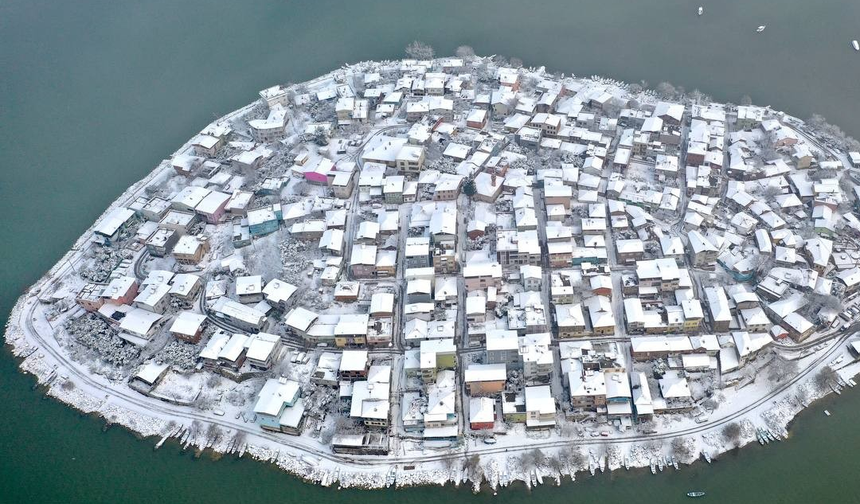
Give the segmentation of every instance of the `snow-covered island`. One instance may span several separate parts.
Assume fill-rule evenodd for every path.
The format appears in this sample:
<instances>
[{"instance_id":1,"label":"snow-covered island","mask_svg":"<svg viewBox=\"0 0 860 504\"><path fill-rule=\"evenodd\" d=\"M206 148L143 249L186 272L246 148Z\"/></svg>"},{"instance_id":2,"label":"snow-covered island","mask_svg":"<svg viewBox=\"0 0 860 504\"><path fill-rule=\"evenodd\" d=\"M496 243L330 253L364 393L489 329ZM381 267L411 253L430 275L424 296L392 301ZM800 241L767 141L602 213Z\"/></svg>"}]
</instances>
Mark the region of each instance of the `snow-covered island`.
<instances>
[{"instance_id":1,"label":"snow-covered island","mask_svg":"<svg viewBox=\"0 0 860 504\"><path fill-rule=\"evenodd\" d=\"M299 85L278 85L261 91L259 100L212 123L122 195L46 276L19 299L7 326L6 341L52 397L162 443L170 437L197 449L250 455L322 485L374 487L467 481L495 489L515 481L533 484L585 471L651 466L651 471L712 458L750 442L770 443L783 438L794 415L817 398L853 384L857 371L860 259L857 143L821 121L806 122L764 106L722 104L663 85L650 90L605 79L564 76L462 51L458 57L359 63Z\"/></svg>"}]
</instances>

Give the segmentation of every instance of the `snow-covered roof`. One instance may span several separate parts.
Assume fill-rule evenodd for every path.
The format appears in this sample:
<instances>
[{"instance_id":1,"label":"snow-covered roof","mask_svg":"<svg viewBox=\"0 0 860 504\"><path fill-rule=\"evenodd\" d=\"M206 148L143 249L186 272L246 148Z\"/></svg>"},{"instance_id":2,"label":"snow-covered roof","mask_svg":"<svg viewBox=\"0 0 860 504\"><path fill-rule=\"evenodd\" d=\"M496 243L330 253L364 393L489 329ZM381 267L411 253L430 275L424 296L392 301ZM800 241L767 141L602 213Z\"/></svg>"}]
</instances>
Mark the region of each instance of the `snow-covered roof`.
<instances>
[{"instance_id":1,"label":"snow-covered roof","mask_svg":"<svg viewBox=\"0 0 860 504\"><path fill-rule=\"evenodd\" d=\"M98 224L94 229L94 232L105 237L111 237L127 222L134 217L134 211L124 207L117 207L106 215Z\"/></svg>"},{"instance_id":2,"label":"snow-covered roof","mask_svg":"<svg viewBox=\"0 0 860 504\"><path fill-rule=\"evenodd\" d=\"M342 371L363 371L367 368L368 362L368 350L344 350L342 354L340 369Z\"/></svg>"},{"instance_id":3,"label":"snow-covered roof","mask_svg":"<svg viewBox=\"0 0 860 504\"><path fill-rule=\"evenodd\" d=\"M281 378L283 379L270 379L266 382L258 395L258 399L253 410L256 414L260 414L270 416L279 416L285 406L294 403L300 392L300 388L298 382Z\"/></svg>"},{"instance_id":4,"label":"snow-covered roof","mask_svg":"<svg viewBox=\"0 0 860 504\"><path fill-rule=\"evenodd\" d=\"M207 316L189 311L182 311L173 322L169 330L171 333L175 333L183 335L191 336L195 335L205 321Z\"/></svg>"},{"instance_id":5,"label":"snow-covered roof","mask_svg":"<svg viewBox=\"0 0 860 504\"><path fill-rule=\"evenodd\" d=\"M147 337L153 326L162 321L163 315L152 312L148 310L137 308L132 308L120 322L120 330L128 332L140 337Z\"/></svg>"},{"instance_id":6,"label":"snow-covered roof","mask_svg":"<svg viewBox=\"0 0 860 504\"><path fill-rule=\"evenodd\" d=\"M280 337L276 335L267 333L260 333L251 336L246 346L247 347L246 358L262 362L267 361L280 342Z\"/></svg>"},{"instance_id":7,"label":"snow-covered roof","mask_svg":"<svg viewBox=\"0 0 860 504\"><path fill-rule=\"evenodd\" d=\"M294 295L298 287L278 279L273 279L266 284L262 291L266 298L268 300L275 303L283 303L289 300Z\"/></svg>"},{"instance_id":8,"label":"snow-covered roof","mask_svg":"<svg viewBox=\"0 0 860 504\"><path fill-rule=\"evenodd\" d=\"M469 365L465 371L464 378L465 382L500 381L505 381L507 376L506 370L506 366L504 363L492 364L476 364L474 363Z\"/></svg>"}]
</instances>

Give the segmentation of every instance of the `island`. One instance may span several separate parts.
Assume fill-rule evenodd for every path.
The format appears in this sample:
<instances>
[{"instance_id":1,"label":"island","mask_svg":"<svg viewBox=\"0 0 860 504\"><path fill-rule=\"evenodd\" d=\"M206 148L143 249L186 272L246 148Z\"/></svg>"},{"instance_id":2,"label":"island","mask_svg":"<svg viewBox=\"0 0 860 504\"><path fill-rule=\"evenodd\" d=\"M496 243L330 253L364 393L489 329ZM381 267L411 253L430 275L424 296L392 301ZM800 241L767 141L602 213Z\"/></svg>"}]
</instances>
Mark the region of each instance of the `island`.
<instances>
[{"instance_id":1,"label":"island","mask_svg":"<svg viewBox=\"0 0 860 504\"><path fill-rule=\"evenodd\" d=\"M318 484L368 488L454 483L495 490L517 481L529 485L618 468L650 468L651 472L712 459L746 444L782 441L794 416L821 396L856 385L860 304L860 234L857 142L820 119L805 121L766 106L725 104L663 84L652 89L599 77L581 78L462 50L455 57L435 58L426 47L413 46L409 60L353 63L306 83L276 85L260 92L258 100L211 123L116 200L55 266L18 300L4 338L48 396L153 440L158 447L170 439L196 451L254 457Z\"/></svg>"}]
</instances>

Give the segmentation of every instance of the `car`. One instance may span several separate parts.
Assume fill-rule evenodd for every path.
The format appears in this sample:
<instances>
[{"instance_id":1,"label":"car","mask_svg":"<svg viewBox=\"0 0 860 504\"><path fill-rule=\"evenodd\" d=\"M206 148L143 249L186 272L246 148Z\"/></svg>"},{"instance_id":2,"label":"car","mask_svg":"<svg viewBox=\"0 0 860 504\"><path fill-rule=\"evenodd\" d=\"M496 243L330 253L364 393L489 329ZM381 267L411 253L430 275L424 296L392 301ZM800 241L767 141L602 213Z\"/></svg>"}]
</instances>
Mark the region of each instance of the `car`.
<instances>
[{"instance_id":1,"label":"car","mask_svg":"<svg viewBox=\"0 0 860 504\"><path fill-rule=\"evenodd\" d=\"M485 444L492 445L497 443L497 441L495 437L487 437L483 439L483 441Z\"/></svg>"}]
</instances>

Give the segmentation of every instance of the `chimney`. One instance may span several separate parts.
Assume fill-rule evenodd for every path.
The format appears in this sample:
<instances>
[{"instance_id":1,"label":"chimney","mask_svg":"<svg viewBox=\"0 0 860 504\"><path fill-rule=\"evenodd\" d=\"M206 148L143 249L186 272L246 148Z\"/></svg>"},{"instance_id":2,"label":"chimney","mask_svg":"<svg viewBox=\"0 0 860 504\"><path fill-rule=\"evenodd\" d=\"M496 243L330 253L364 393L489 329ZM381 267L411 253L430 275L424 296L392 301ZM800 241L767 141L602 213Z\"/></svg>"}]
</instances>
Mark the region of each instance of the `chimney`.
<instances>
[{"instance_id":1,"label":"chimney","mask_svg":"<svg viewBox=\"0 0 860 504\"><path fill-rule=\"evenodd\" d=\"M496 174L494 170L491 177L492 185L494 188L496 185Z\"/></svg>"}]
</instances>

